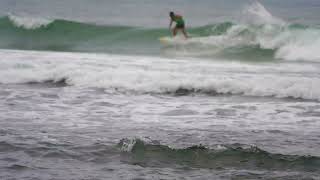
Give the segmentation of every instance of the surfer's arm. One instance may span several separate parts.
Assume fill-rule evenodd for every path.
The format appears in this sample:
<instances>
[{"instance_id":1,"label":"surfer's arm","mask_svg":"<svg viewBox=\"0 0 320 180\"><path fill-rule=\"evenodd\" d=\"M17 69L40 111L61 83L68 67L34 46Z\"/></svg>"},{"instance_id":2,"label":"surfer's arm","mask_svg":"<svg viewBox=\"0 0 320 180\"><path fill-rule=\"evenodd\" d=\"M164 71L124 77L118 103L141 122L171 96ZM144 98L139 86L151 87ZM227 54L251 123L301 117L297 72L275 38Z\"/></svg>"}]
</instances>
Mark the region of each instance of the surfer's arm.
<instances>
[{"instance_id":1,"label":"surfer's arm","mask_svg":"<svg viewBox=\"0 0 320 180\"><path fill-rule=\"evenodd\" d=\"M172 19L170 20L169 29L171 30L172 25L173 21Z\"/></svg>"}]
</instances>

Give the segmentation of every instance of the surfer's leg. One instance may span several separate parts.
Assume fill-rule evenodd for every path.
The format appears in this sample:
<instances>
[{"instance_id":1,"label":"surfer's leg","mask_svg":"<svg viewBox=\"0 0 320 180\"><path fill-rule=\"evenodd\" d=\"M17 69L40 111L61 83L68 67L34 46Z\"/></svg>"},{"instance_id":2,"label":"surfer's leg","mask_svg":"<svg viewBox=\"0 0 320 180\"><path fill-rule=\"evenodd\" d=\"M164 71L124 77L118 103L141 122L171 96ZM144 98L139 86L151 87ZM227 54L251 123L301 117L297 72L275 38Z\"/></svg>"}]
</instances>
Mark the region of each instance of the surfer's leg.
<instances>
[{"instance_id":1,"label":"surfer's leg","mask_svg":"<svg viewBox=\"0 0 320 180\"><path fill-rule=\"evenodd\" d=\"M179 24L177 25L177 29L179 29L183 34L186 39L188 38L188 36L185 30L185 24L183 23L184 24Z\"/></svg>"},{"instance_id":2,"label":"surfer's leg","mask_svg":"<svg viewBox=\"0 0 320 180\"><path fill-rule=\"evenodd\" d=\"M173 36L176 36L177 32L177 31L178 30L176 26L173 30Z\"/></svg>"},{"instance_id":3,"label":"surfer's leg","mask_svg":"<svg viewBox=\"0 0 320 180\"><path fill-rule=\"evenodd\" d=\"M185 28L184 28L181 30L184 35L186 39L189 38L185 30Z\"/></svg>"}]
</instances>

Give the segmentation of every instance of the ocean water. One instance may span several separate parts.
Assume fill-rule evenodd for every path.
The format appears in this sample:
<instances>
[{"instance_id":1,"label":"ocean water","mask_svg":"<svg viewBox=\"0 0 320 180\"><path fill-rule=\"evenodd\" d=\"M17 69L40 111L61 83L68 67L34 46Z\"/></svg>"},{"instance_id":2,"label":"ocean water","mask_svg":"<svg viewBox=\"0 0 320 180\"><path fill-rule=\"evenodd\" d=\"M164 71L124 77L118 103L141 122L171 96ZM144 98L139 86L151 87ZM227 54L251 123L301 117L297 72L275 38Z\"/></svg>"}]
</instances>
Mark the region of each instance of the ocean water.
<instances>
[{"instance_id":1,"label":"ocean water","mask_svg":"<svg viewBox=\"0 0 320 180\"><path fill-rule=\"evenodd\" d=\"M315 0L266 0L262 1L182 0L119 0L115 1L107 0L62 0L58 1L44 0L1 0L0 8L0 179L9 180L27 179L52 180L148 179L189 179L246 180L250 179L281 180L320 180L320 20L320 2ZM171 38L165 46L158 39L164 36L170 36L168 13L172 9L184 15L191 39L185 40L181 37Z\"/></svg>"}]
</instances>

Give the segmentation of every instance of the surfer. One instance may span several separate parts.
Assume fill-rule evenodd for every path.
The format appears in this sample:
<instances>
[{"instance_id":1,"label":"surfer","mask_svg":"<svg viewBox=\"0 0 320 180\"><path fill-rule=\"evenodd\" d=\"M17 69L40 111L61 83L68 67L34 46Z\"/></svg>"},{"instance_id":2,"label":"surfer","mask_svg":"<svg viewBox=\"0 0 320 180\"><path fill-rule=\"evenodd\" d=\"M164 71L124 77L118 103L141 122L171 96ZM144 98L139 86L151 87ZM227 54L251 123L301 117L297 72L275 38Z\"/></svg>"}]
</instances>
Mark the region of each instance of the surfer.
<instances>
[{"instance_id":1,"label":"surfer","mask_svg":"<svg viewBox=\"0 0 320 180\"><path fill-rule=\"evenodd\" d=\"M177 25L173 28L172 32L174 37L175 35L176 37L176 35L179 29L184 35L186 39L187 37L188 39L188 36L185 30L185 23L182 16L180 15L175 14L174 12L171 12L169 13L170 17L170 22L169 29L171 30L172 23L175 22L176 24Z\"/></svg>"}]
</instances>

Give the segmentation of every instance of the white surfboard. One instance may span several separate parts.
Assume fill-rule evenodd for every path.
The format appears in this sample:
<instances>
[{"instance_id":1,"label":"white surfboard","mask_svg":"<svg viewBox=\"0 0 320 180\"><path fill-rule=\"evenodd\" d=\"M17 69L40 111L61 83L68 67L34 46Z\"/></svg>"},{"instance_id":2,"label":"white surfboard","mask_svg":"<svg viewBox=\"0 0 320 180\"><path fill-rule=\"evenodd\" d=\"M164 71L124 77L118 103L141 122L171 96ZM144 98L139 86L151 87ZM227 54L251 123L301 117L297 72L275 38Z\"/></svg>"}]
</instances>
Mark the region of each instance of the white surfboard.
<instances>
[{"instance_id":1,"label":"white surfboard","mask_svg":"<svg viewBox=\"0 0 320 180\"><path fill-rule=\"evenodd\" d=\"M166 46L171 45L177 45L181 44L179 45L188 44L186 43L190 42L190 38L188 39L183 38L185 37L179 36L173 37L167 36L163 36L165 37L160 37L159 40L161 44Z\"/></svg>"},{"instance_id":2,"label":"white surfboard","mask_svg":"<svg viewBox=\"0 0 320 180\"><path fill-rule=\"evenodd\" d=\"M164 45L168 45L173 43L173 38L166 36L162 37L159 38L160 43Z\"/></svg>"}]
</instances>

